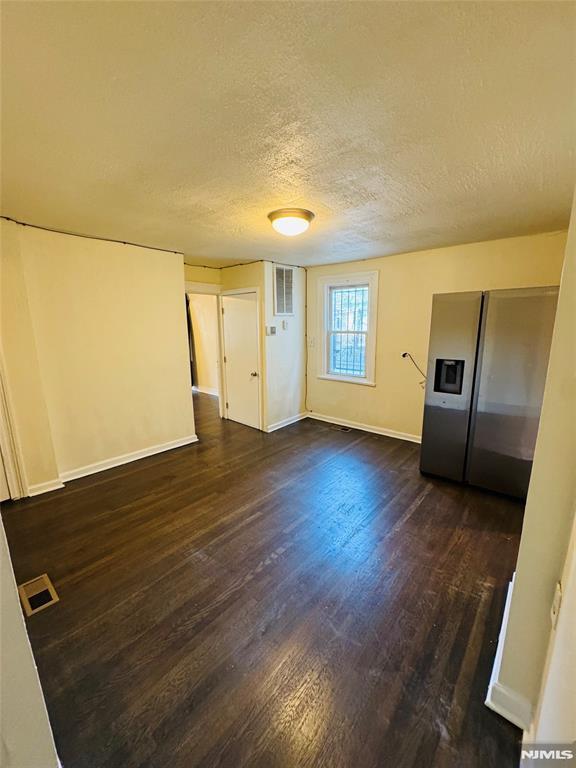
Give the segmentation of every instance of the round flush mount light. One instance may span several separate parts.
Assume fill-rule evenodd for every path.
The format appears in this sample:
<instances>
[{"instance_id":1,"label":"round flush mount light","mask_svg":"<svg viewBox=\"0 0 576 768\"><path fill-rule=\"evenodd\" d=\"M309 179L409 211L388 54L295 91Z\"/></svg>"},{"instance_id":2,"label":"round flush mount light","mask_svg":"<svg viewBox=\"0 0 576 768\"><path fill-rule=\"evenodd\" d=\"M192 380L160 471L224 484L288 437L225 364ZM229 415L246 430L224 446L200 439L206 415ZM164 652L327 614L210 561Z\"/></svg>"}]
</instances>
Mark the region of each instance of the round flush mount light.
<instances>
[{"instance_id":1,"label":"round flush mount light","mask_svg":"<svg viewBox=\"0 0 576 768\"><path fill-rule=\"evenodd\" d=\"M287 236L296 236L306 231L314 217L314 213L308 210L299 208L286 208L273 211L267 215L274 229L281 234Z\"/></svg>"}]
</instances>

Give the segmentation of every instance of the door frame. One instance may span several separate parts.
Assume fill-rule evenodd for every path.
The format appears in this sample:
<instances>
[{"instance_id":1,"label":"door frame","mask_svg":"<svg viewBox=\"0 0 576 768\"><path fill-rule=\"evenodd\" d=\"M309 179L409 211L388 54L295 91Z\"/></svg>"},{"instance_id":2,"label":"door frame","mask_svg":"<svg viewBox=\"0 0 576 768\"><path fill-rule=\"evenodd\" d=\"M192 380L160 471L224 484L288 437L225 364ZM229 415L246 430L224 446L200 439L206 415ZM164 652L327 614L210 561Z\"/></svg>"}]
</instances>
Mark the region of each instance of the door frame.
<instances>
[{"instance_id":1,"label":"door frame","mask_svg":"<svg viewBox=\"0 0 576 768\"><path fill-rule=\"evenodd\" d=\"M15 425L6 375L2 349L0 347L0 451L1 455L0 459L3 463L11 499L17 499L28 496L28 486L20 443Z\"/></svg>"},{"instance_id":2,"label":"door frame","mask_svg":"<svg viewBox=\"0 0 576 768\"><path fill-rule=\"evenodd\" d=\"M258 356L258 394L259 398L258 407L258 429L264 432L263 405L264 388L263 383L263 364L261 324L261 289L257 287L248 287L228 290L219 292L217 300L218 304L219 336L220 348L220 358L222 362L220 373L221 374L220 389L222 393L219 404L221 418L228 419L226 404L228 400L228 393L226 377L226 364L224 360L225 345L224 340L224 312L223 299L227 296L231 296L252 293L256 295L257 352Z\"/></svg>"},{"instance_id":3,"label":"door frame","mask_svg":"<svg viewBox=\"0 0 576 768\"><path fill-rule=\"evenodd\" d=\"M185 281L185 293L187 294L220 295L220 285L207 283L189 281Z\"/></svg>"}]
</instances>

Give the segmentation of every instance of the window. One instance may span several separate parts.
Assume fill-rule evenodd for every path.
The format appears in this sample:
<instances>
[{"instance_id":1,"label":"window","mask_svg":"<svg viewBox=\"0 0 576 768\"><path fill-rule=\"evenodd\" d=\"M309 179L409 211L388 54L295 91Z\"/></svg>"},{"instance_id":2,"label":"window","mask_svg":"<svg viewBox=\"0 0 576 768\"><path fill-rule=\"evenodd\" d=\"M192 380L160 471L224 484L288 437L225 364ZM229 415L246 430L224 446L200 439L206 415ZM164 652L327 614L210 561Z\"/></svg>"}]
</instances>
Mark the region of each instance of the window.
<instances>
[{"instance_id":1,"label":"window","mask_svg":"<svg viewBox=\"0 0 576 768\"><path fill-rule=\"evenodd\" d=\"M368 285L358 285L349 287L330 287L329 292L328 363L328 373L335 375L348 376L366 377L366 338L368 330Z\"/></svg>"},{"instance_id":2,"label":"window","mask_svg":"<svg viewBox=\"0 0 576 768\"><path fill-rule=\"evenodd\" d=\"M293 269L279 266L275 266L274 271L274 287L275 315L293 315Z\"/></svg>"},{"instance_id":3,"label":"window","mask_svg":"<svg viewBox=\"0 0 576 768\"><path fill-rule=\"evenodd\" d=\"M378 272L368 272L346 277L324 278L320 281L321 322L324 341L322 345L320 377L364 384L374 385L375 349L375 330Z\"/></svg>"}]
</instances>

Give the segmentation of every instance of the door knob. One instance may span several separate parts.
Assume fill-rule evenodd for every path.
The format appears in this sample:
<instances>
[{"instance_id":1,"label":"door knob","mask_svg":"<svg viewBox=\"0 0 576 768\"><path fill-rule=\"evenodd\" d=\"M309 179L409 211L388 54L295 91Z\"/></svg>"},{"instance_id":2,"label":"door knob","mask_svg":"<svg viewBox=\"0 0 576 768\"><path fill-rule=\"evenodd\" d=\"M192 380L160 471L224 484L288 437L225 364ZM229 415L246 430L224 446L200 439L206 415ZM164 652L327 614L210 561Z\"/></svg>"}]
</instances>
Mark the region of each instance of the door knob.
<instances>
[{"instance_id":1,"label":"door knob","mask_svg":"<svg viewBox=\"0 0 576 768\"><path fill-rule=\"evenodd\" d=\"M254 371L255 372L251 372L251 377L257 377L258 375L258 373Z\"/></svg>"}]
</instances>

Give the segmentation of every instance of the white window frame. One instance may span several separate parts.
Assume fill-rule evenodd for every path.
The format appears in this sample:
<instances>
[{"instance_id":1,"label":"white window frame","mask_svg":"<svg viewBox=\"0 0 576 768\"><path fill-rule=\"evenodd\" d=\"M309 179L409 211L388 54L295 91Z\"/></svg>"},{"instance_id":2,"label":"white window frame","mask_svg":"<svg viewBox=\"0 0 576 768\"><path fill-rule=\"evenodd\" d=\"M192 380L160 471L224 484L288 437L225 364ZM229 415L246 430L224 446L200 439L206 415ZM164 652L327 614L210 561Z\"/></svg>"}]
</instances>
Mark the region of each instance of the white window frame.
<instances>
[{"instance_id":1,"label":"white window frame","mask_svg":"<svg viewBox=\"0 0 576 768\"><path fill-rule=\"evenodd\" d=\"M319 279L318 284L318 306L319 310L318 323L320 342L318 346L319 357L317 378L375 387L376 337L377 327L378 289L379 271L367 271L351 274L326 276ZM346 376L330 373L329 346L330 294L331 288L351 287L361 285L368 285L368 327L366 339L366 377Z\"/></svg>"}]
</instances>

